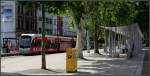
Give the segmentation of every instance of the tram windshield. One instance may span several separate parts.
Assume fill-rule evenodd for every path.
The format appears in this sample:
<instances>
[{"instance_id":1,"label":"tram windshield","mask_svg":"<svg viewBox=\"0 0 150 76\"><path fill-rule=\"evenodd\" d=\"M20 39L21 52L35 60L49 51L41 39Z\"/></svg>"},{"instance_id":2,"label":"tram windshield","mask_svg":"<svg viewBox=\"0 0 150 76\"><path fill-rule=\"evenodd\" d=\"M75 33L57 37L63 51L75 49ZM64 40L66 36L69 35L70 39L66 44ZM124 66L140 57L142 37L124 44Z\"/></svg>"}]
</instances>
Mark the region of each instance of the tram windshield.
<instances>
[{"instance_id":1,"label":"tram windshield","mask_svg":"<svg viewBox=\"0 0 150 76\"><path fill-rule=\"evenodd\" d=\"M29 48L31 45L31 36L21 36L20 43L20 48Z\"/></svg>"}]
</instances>

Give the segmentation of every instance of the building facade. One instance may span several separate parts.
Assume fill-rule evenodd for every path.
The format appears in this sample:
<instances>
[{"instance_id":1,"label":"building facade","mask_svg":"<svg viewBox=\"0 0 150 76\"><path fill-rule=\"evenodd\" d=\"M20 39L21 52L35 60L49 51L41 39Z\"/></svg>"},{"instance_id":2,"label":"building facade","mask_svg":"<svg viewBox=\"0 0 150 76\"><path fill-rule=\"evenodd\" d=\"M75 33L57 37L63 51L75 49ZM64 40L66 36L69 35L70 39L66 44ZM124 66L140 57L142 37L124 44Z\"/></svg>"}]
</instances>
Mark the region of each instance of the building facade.
<instances>
[{"instance_id":1,"label":"building facade","mask_svg":"<svg viewBox=\"0 0 150 76\"><path fill-rule=\"evenodd\" d=\"M23 2L15 1L16 0L12 1L1 1L0 7L1 9L1 24L0 28L1 35L0 33L1 41L1 47L3 47L6 42L5 41L11 40L13 46L14 44L16 47L19 41L17 41L20 35L23 33L41 34L42 30L42 11L37 8L29 10L28 10ZM66 16L57 16L51 15L47 12L45 12L46 17L45 20L45 30L46 34L50 35L59 36L57 35L64 36L71 36L71 37L76 35L75 31L72 26L69 26L68 17Z\"/></svg>"},{"instance_id":2,"label":"building facade","mask_svg":"<svg viewBox=\"0 0 150 76\"><path fill-rule=\"evenodd\" d=\"M76 34L75 29L73 29L73 27L69 24L68 19L70 19L66 16L58 16L50 15L47 11L45 14L46 19L45 28L46 34L50 35L54 35L67 36L75 36ZM37 10L37 27L38 33L41 33L42 25L42 12L43 11Z\"/></svg>"},{"instance_id":3,"label":"building facade","mask_svg":"<svg viewBox=\"0 0 150 76\"><path fill-rule=\"evenodd\" d=\"M42 11L36 7L35 8L35 9L30 10L26 9L25 4L22 2L18 2L18 6L16 7L18 7L17 12L18 12L17 17L16 34L18 36L23 33L30 33L41 34L42 30ZM69 36L74 36L75 34L75 29L74 31L72 26L69 26L68 19L70 19L66 16L57 16L51 15L47 12L45 12L45 30L46 34L50 35L54 35Z\"/></svg>"},{"instance_id":4,"label":"building facade","mask_svg":"<svg viewBox=\"0 0 150 76\"><path fill-rule=\"evenodd\" d=\"M11 41L14 45L15 47L16 45L16 41L15 40L16 36L15 32L16 28L16 1L0 1L0 14L1 18L0 16L1 20L0 18L1 23L0 30L1 34L0 32L0 36L1 40L0 38L1 42L0 40L1 47L2 49L4 42L5 44L6 40L11 40Z\"/></svg>"},{"instance_id":5,"label":"building facade","mask_svg":"<svg viewBox=\"0 0 150 76\"><path fill-rule=\"evenodd\" d=\"M25 4L22 3L24 2L18 2L17 5L17 16L16 21L17 19L16 32L17 37L18 36L23 33L37 33L37 22L36 15L37 17L36 13L36 9L34 9L30 10L26 9Z\"/></svg>"}]
</instances>

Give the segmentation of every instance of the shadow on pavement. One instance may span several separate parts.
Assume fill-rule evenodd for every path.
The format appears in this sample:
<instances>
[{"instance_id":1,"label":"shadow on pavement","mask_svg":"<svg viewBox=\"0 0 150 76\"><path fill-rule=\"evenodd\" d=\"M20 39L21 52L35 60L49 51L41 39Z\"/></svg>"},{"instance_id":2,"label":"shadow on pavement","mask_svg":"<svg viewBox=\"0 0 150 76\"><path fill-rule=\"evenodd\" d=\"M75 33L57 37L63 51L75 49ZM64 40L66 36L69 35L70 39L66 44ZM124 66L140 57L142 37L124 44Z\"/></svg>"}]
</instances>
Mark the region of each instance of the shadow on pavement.
<instances>
[{"instance_id":1,"label":"shadow on pavement","mask_svg":"<svg viewBox=\"0 0 150 76\"><path fill-rule=\"evenodd\" d=\"M67 73L64 71L57 70L57 71L49 69L43 70L45 69L28 69L30 70L26 70L18 72L19 74L24 75L31 75L29 76L36 75L45 75L43 76L47 75L45 76L50 75L78 75L76 76L81 75L90 75L91 73L90 72L78 71L74 73Z\"/></svg>"},{"instance_id":2,"label":"shadow on pavement","mask_svg":"<svg viewBox=\"0 0 150 76\"><path fill-rule=\"evenodd\" d=\"M95 60L84 58L82 59L80 58L77 59L79 60L83 61L81 60L86 61L97 61Z\"/></svg>"},{"instance_id":3,"label":"shadow on pavement","mask_svg":"<svg viewBox=\"0 0 150 76\"><path fill-rule=\"evenodd\" d=\"M27 76L22 74L16 73L11 73L5 72L1 72L1 76Z\"/></svg>"},{"instance_id":4,"label":"shadow on pavement","mask_svg":"<svg viewBox=\"0 0 150 76\"><path fill-rule=\"evenodd\" d=\"M72 75L78 75L76 76L83 75L88 75L88 76L92 75L90 72L78 71Z\"/></svg>"},{"instance_id":5,"label":"shadow on pavement","mask_svg":"<svg viewBox=\"0 0 150 76\"><path fill-rule=\"evenodd\" d=\"M26 75L46 75L51 74L62 73L54 70L49 69L43 70L45 69L27 69L29 70L19 71L18 72L18 73Z\"/></svg>"},{"instance_id":6,"label":"shadow on pavement","mask_svg":"<svg viewBox=\"0 0 150 76\"><path fill-rule=\"evenodd\" d=\"M144 76L149 75L150 75L150 68L149 70L150 64L150 60L149 62L150 58L149 60L150 56L149 58L150 54L150 49L146 48L142 50L146 51L145 52L144 60L143 64L142 75L146 75Z\"/></svg>"},{"instance_id":7,"label":"shadow on pavement","mask_svg":"<svg viewBox=\"0 0 150 76\"><path fill-rule=\"evenodd\" d=\"M50 72L58 73L62 73L51 69L44 69Z\"/></svg>"},{"instance_id":8,"label":"shadow on pavement","mask_svg":"<svg viewBox=\"0 0 150 76\"><path fill-rule=\"evenodd\" d=\"M98 60L100 61L91 62L93 63L89 62L90 63L87 62L86 64L80 65L81 66L77 69L81 69L80 70L85 72L89 72L93 74L108 75L122 75L120 76L125 75L134 75L136 72L136 68L137 66L132 61L128 60Z\"/></svg>"}]
</instances>

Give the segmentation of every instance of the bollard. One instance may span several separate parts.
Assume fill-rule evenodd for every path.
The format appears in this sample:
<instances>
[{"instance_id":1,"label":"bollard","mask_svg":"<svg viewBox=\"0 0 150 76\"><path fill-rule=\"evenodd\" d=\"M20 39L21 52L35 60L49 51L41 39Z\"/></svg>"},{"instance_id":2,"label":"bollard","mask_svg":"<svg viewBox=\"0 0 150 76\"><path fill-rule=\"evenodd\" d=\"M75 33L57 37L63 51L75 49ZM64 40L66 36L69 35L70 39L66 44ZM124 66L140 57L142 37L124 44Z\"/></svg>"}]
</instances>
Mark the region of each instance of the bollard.
<instances>
[{"instance_id":1,"label":"bollard","mask_svg":"<svg viewBox=\"0 0 150 76\"><path fill-rule=\"evenodd\" d=\"M67 48L66 51L66 72L71 73L77 72L77 49L73 48Z\"/></svg>"}]
</instances>

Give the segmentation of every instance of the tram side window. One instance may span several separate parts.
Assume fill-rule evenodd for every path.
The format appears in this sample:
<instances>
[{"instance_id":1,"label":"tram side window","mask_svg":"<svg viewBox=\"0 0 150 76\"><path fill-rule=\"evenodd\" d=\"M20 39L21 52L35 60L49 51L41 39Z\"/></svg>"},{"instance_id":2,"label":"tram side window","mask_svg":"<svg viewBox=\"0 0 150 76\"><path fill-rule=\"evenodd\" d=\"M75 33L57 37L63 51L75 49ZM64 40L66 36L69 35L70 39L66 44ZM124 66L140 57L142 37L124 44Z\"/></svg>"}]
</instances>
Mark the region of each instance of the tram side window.
<instances>
[{"instance_id":1,"label":"tram side window","mask_svg":"<svg viewBox=\"0 0 150 76\"><path fill-rule=\"evenodd\" d=\"M59 48L60 47L60 43L56 43L56 47Z\"/></svg>"},{"instance_id":2,"label":"tram side window","mask_svg":"<svg viewBox=\"0 0 150 76\"><path fill-rule=\"evenodd\" d=\"M47 42L46 46L49 48L59 48L60 47L60 43L53 43Z\"/></svg>"},{"instance_id":3,"label":"tram side window","mask_svg":"<svg viewBox=\"0 0 150 76\"><path fill-rule=\"evenodd\" d=\"M51 48L51 43L49 42L44 42L44 46L47 48Z\"/></svg>"},{"instance_id":4,"label":"tram side window","mask_svg":"<svg viewBox=\"0 0 150 76\"><path fill-rule=\"evenodd\" d=\"M32 41L31 45L34 46L41 46L41 41Z\"/></svg>"},{"instance_id":5,"label":"tram side window","mask_svg":"<svg viewBox=\"0 0 150 76\"><path fill-rule=\"evenodd\" d=\"M54 43L51 43L50 46L52 48L54 48Z\"/></svg>"},{"instance_id":6,"label":"tram side window","mask_svg":"<svg viewBox=\"0 0 150 76\"><path fill-rule=\"evenodd\" d=\"M36 45L35 41L32 41L31 46L36 46Z\"/></svg>"},{"instance_id":7,"label":"tram side window","mask_svg":"<svg viewBox=\"0 0 150 76\"><path fill-rule=\"evenodd\" d=\"M53 43L53 47L55 48L59 48L60 47L60 43Z\"/></svg>"},{"instance_id":8,"label":"tram side window","mask_svg":"<svg viewBox=\"0 0 150 76\"><path fill-rule=\"evenodd\" d=\"M49 48L49 42L43 42L46 44L44 44L46 48Z\"/></svg>"},{"instance_id":9,"label":"tram side window","mask_svg":"<svg viewBox=\"0 0 150 76\"><path fill-rule=\"evenodd\" d=\"M38 41L37 44L37 46L41 46L41 41Z\"/></svg>"}]
</instances>

